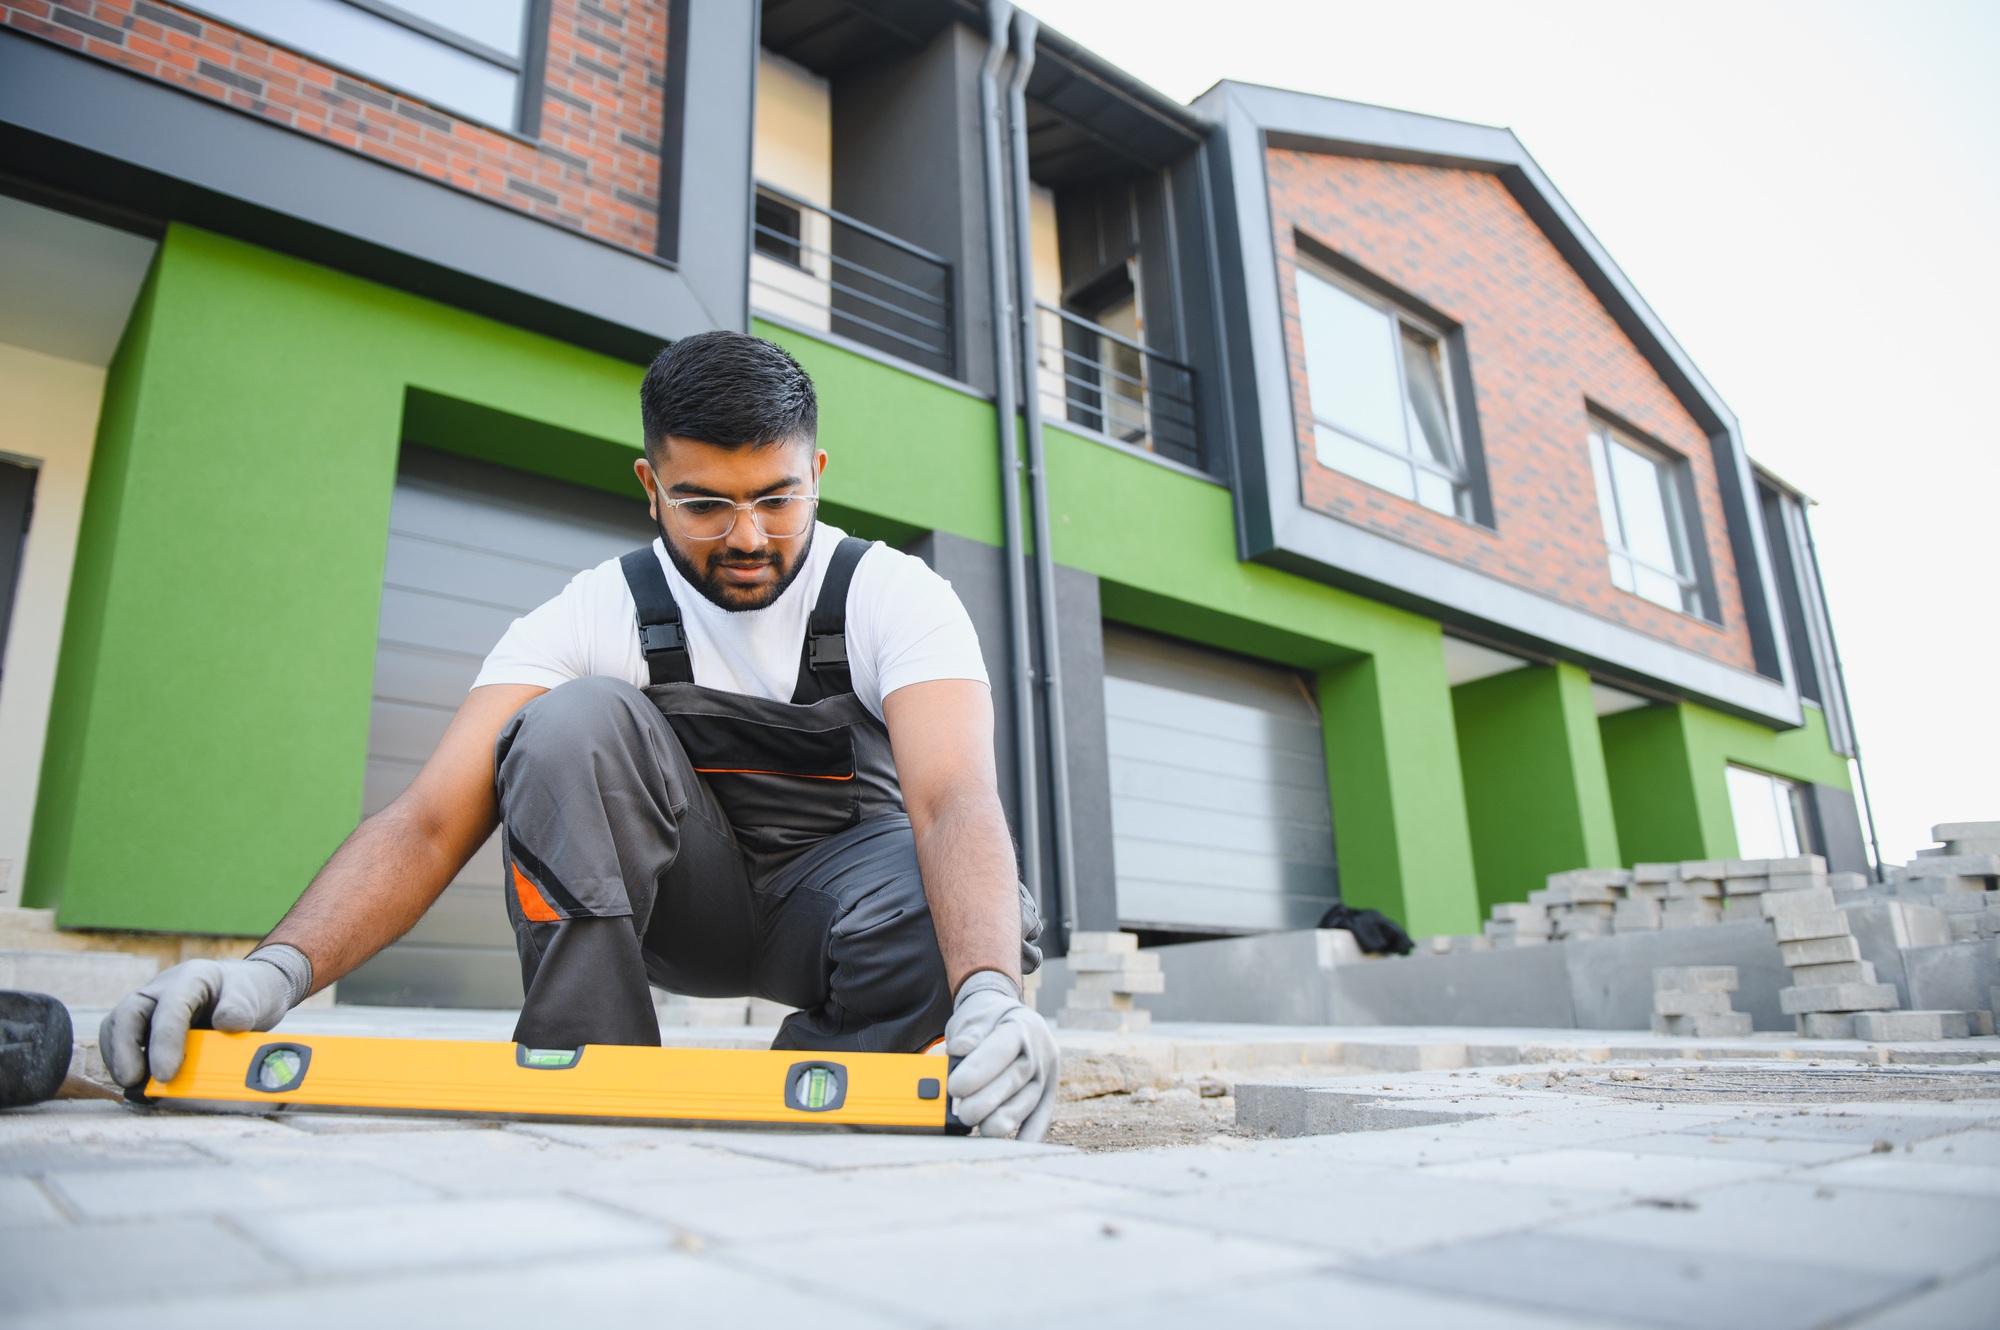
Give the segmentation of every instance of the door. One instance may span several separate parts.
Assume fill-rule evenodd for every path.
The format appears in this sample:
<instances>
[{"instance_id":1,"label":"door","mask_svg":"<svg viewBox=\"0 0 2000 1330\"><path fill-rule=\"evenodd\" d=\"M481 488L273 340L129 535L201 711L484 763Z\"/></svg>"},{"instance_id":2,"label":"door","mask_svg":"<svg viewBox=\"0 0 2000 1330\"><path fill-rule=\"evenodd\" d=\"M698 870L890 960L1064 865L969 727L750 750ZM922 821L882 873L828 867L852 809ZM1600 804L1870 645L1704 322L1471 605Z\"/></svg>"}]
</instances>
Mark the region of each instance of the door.
<instances>
[{"instance_id":1,"label":"door","mask_svg":"<svg viewBox=\"0 0 2000 1330\"><path fill-rule=\"evenodd\" d=\"M434 452L407 448L391 504L363 813L373 815L407 788L473 683L482 661L513 620L558 593L574 574L648 542L655 533L643 503ZM507 1008L522 1002L520 971L502 896L502 863L496 832L410 933L339 983L342 1003Z\"/></svg>"},{"instance_id":2,"label":"door","mask_svg":"<svg viewBox=\"0 0 2000 1330\"><path fill-rule=\"evenodd\" d=\"M1118 908L1121 927L1209 933L1236 933L1313 927L1338 894L1324 744L1318 711L1304 677L1294 671L1106 624L1105 686Z\"/></svg>"}]
</instances>

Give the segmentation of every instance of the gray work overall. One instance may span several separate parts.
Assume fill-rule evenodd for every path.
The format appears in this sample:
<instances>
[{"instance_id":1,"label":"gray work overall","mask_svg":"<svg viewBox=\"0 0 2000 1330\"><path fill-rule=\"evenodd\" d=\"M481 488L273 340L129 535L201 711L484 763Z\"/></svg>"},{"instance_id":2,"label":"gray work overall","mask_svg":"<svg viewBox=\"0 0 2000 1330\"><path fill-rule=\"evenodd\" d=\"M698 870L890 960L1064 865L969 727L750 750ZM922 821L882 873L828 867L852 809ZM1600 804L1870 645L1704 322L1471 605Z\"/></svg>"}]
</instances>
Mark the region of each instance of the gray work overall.
<instances>
[{"instance_id":1,"label":"gray work overall","mask_svg":"<svg viewBox=\"0 0 2000 1330\"><path fill-rule=\"evenodd\" d=\"M508 909L521 957L526 1000L513 1038L535 1047L573 1047L586 1043L657 1045L659 1033L648 985L694 996L758 996L798 1008L782 1025L774 1048L915 1052L942 1034L952 1004L885 727L853 694L846 657L846 599L854 570L869 543L849 536L835 551L809 620L794 695L788 703L702 687L695 683L680 614L652 546L623 556L651 684L643 690L605 676L570 680L531 702L506 724L496 744L496 786L502 817ZM1038 964L1039 920L1023 890L1023 965Z\"/></svg>"}]
</instances>

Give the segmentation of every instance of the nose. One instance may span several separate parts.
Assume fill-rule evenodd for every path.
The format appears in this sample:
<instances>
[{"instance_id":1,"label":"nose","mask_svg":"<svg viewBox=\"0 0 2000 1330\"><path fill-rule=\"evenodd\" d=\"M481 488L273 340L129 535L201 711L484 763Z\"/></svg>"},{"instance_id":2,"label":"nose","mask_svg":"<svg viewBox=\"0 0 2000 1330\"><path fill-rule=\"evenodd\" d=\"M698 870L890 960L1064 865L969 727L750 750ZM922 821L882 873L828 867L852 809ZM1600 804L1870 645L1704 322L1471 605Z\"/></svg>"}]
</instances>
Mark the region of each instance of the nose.
<instances>
[{"instance_id":1,"label":"nose","mask_svg":"<svg viewBox=\"0 0 2000 1330\"><path fill-rule=\"evenodd\" d=\"M725 540L726 548L735 553L760 553L768 544L768 538L759 531L750 511L739 508L735 513L735 521Z\"/></svg>"}]
</instances>

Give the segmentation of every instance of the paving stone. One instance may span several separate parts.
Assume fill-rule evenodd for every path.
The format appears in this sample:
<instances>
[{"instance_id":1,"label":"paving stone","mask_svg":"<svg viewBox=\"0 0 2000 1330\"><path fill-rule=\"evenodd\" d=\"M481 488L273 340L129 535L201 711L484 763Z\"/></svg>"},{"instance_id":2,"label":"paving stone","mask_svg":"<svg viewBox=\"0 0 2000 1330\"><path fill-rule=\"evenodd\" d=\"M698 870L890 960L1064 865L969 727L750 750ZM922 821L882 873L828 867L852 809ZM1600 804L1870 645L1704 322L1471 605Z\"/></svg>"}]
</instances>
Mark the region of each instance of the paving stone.
<instances>
[{"instance_id":1,"label":"paving stone","mask_svg":"<svg viewBox=\"0 0 2000 1330\"><path fill-rule=\"evenodd\" d=\"M1322 1274L1260 1282L1254 1285L1171 1299L1141 1299L1110 1310L1034 1319L1037 1330L1174 1330L1178 1327L1245 1326L1265 1330L1326 1330L1330 1326L1356 1327L1377 1326L1408 1330L1570 1330L1626 1324L1587 1317L1552 1316L1545 1310L1504 1306L1445 1293L1332 1274Z\"/></svg>"},{"instance_id":2,"label":"paving stone","mask_svg":"<svg viewBox=\"0 0 2000 1330\"><path fill-rule=\"evenodd\" d=\"M1801 965L1791 967L1791 979L1794 986L1813 987L1847 984L1876 985L1878 980L1872 963L1864 960Z\"/></svg>"},{"instance_id":3,"label":"paving stone","mask_svg":"<svg viewBox=\"0 0 2000 1330\"><path fill-rule=\"evenodd\" d=\"M1133 1195L1130 1188L1116 1184L1013 1171L994 1167L932 1166L881 1172L844 1171L663 1185L659 1182L601 1183L575 1190L578 1195L721 1242L767 1241L786 1238L815 1239L827 1232L829 1217L837 1216L840 1232L855 1233L1018 1216L1040 1216L1054 1210L1108 1205Z\"/></svg>"},{"instance_id":4,"label":"paving stone","mask_svg":"<svg viewBox=\"0 0 2000 1330\"><path fill-rule=\"evenodd\" d=\"M1765 871L1771 875L1788 874L1800 874L1825 875L1827 868L1826 861L1822 856L1815 854L1765 860Z\"/></svg>"},{"instance_id":5,"label":"paving stone","mask_svg":"<svg viewBox=\"0 0 2000 1330\"><path fill-rule=\"evenodd\" d=\"M1986 838L2000 838L2000 821L1977 821L1936 824L1931 829L1932 839L1941 842Z\"/></svg>"},{"instance_id":6,"label":"paving stone","mask_svg":"<svg viewBox=\"0 0 2000 1330\"><path fill-rule=\"evenodd\" d=\"M1777 940L1781 943L1851 935L1851 923L1844 911L1836 909L1802 915L1783 915L1772 920Z\"/></svg>"},{"instance_id":7,"label":"paving stone","mask_svg":"<svg viewBox=\"0 0 2000 1330\"><path fill-rule=\"evenodd\" d=\"M1156 952L1125 951L1121 952L1075 952L1069 962L1071 972L1079 976L1085 973L1109 971L1133 974L1159 972L1161 959Z\"/></svg>"},{"instance_id":8,"label":"paving stone","mask_svg":"<svg viewBox=\"0 0 2000 1330\"><path fill-rule=\"evenodd\" d=\"M1888 1308L1852 1324L1851 1330L1992 1330L1995 1306L2000 1306L2000 1267L1992 1267L1893 1304Z\"/></svg>"},{"instance_id":9,"label":"paving stone","mask_svg":"<svg viewBox=\"0 0 2000 1330\"><path fill-rule=\"evenodd\" d=\"M1780 943L1780 959L1788 967L1794 966L1832 964L1861 960L1861 951L1858 939L1850 935Z\"/></svg>"},{"instance_id":10,"label":"paving stone","mask_svg":"<svg viewBox=\"0 0 2000 1330\"><path fill-rule=\"evenodd\" d=\"M0 1175L37 1175L93 1169L141 1169L179 1165L211 1165L219 1162L183 1141L132 1141L56 1140L29 1142L17 1145L0 1145Z\"/></svg>"},{"instance_id":11,"label":"paving stone","mask_svg":"<svg viewBox=\"0 0 2000 1330\"><path fill-rule=\"evenodd\" d=\"M1821 1011L1846 1012L1895 1009L1899 1001L1894 985L1850 982L1828 985L1804 987L1796 986L1781 989L1779 995L1781 1011L1792 1015Z\"/></svg>"},{"instance_id":12,"label":"paving stone","mask_svg":"<svg viewBox=\"0 0 2000 1330\"><path fill-rule=\"evenodd\" d=\"M1666 1015L1654 1015L1651 1026L1656 1033L1686 1038L1710 1039L1715 1038L1748 1038L1754 1031L1752 1013L1725 1010L1718 1012Z\"/></svg>"},{"instance_id":13,"label":"paving stone","mask_svg":"<svg viewBox=\"0 0 2000 1330\"><path fill-rule=\"evenodd\" d=\"M1661 1016L1684 1016L1727 1013L1731 1010L1731 1000L1728 991L1694 991L1656 990L1653 996L1653 1012Z\"/></svg>"},{"instance_id":14,"label":"paving stone","mask_svg":"<svg viewBox=\"0 0 2000 1330\"><path fill-rule=\"evenodd\" d=\"M1118 1207L1121 1211L1190 1226L1288 1243L1307 1244L1326 1255L1361 1260L1553 1222L1623 1203L1604 1191L1439 1176L1438 1169L1349 1168L1333 1174L1278 1184L1164 1198L1133 1199Z\"/></svg>"},{"instance_id":15,"label":"paving stone","mask_svg":"<svg viewBox=\"0 0 2000 1330\"><path fill-rule=\"evenodd\" d=\"M817 1169L875 1168L938 1163L993 1163L1072 1153L1067 1146L995 1138L859 1133L807 1134L802 1133L717 1131L701 1133L705 1147Z\"/></svg>"},{"instance_id":16,"label":"paving stone","mask_svg":"<svg viewBox=\"0 0 2000 1330\"><path fill-rule=\"evenodd\" d=\"M1129 932L1078 931L1071 934L1069 948L1070 952L1127 953L1136 952L1138 945L1137 935Z\"/></svg>"},{"instance_id":17,"label":"paving stone","mask_svg":"<svg viewBox=\"0 0 2000 1330\"><path fill-rule=\"evenodd\" d=\"M1887 1304L1922 1287L1920 1278L1712 1252L1691 1261L1687 1255L1580 1237L1526 1232L1369 1263L1355 1272L1373 1278L1494 1299L1503 1302L1583 1313L1616 1307L1622 1318L1642 1324L1705 1330L1806 1330Z\"/></svg>"},{"instance_id":18,"label":"paving stone","mask_svg":"<svg viewBox=\"0 0 2000 1330\"><path fill-rule=\"evenodd\" d=\"M1822 1112L1756 1116L1716 1124L1709 1134L1730 1137L1847 1142L1864 1149L1881 1140L1899 1148L1965 1130L1968 1124L1964 1119L1929 1113L1900 1114L1881 1111L1880 1106L1870 1105L1868 1112ZM1937 1105L1924 1105L1934 1110Z\"/></svg>"},{"instance_id":19,"label":"paving stone","mask_svg":"<svg viewBox=\"0 0 2000 1330\"><path fill-rule=\"evenodd\" d=\"M1679 863L1636 863L1631 871L1634 883L1663 883L1679 879L1682 875L1682 868Z\"/></svg>"},{"instance_id":20,"label":"paving stone","mask_svg":"<svg viewBox=\"0 0 2000 1330\"><path fill-rule=\"evenodd\" d=\"M614 1251L666 1246L672 1236L661 1226L576 1200L558 1197L458 1200L418 1204L340 1207L262 1215L255 1224L259 1243L303 1270L332 1273L546 1259L568 1255L601 1255Z\"/></svg>"},{"instance_id":21,"label":"paving stone","mask_svg":"<svg viewBox=\"0 0 2000 1330\"><path fill-rule=\"evenodd\" d=\"M1641 1207L1591 1215L1549 1228L1550 1233L1760 1260L1795 1261L1836 1269L1931 1278L1958 1274L2000 1256L2000 1199L1855 1187L1824 1187L1808 1173L1799 1180L1777 1179L1750 1182L1703 1192L1694 1211Z\"/></svg>"},{"instance_id":22,"label":"paving stone","mask_svg":"<svg viewBox=\"0 0 2000 1330\"><path fill-rule=\"evenodd\" d=\"M1956 1011L1879 1011L1858 1013L1854 1022L1856 1037L1874 1042L1911 1041L1930 1041L1968 1038L1973 1033L1968 1013Z\"/></svg>"},{"instance_id":23,"label":"paving stone","mask_svg":"<svg viewBox=\"0 0 2000 1330\"><path fill-rule=\"evenodd\" d=\"M2000 1201L2000 1166L1933 1160L1916 1160L1901 1152L1860 1156L1812 1170L1811 1177L1825 1187L1870 1187L1923 1193L1932 1192L1982 1197Z\"/></svg>"},{"instance_id":24,"label":"paving stone","mask_svg":"<svg viewBox=\"0 0 2000 1330\"><path fill-rule=\"evenodd\" d=\"M1721 899L1725 894L1725 887L1722 882L1710 879L1683 879L1667 883L1664 899L1669 902L1700 899Z\"/></svg>"},{"instance_id":25,"label":"paving stone","mask_svg":"<svg viewBox=\"0 0 2000 1330\"><path fill-rule=\"evenodd\" d=\"M1843 1012L1814 1012L1801 1014L1797 1018L1799 1032L1807 1038L1848 1040L1855 1038L1854 1014Z\"/></svg>"},{"instance_id":26,"label":"paving stone","mask_svg":"<svg viewBox=\"0 0 2000 1330\"><path fill-rule=\"evenodd\" d=\"M1739 989L1739 969L1734 966L1679 966L1653 968L1652 975L1655 992L1674 991L1694 993L1733 993Z\"/></svg>"},{"instance_id":27,"label":"paving stone","mask_svg":"<svg viewBox=\"0 0 2000 1330\"><path fill-rule=\"evenodd\" d=\"M277 1168L211 1167L99 1170L51 1174L44 1184L86 1220L144 1219L183 1215L248 1213L276 1209L301 1209L335 1205L414 1203L437 1199L437 1192L383 1172L324 1161L294 1159Z\"/></svg>"},{"instance_id":28,"label":"paving stone","mask_svg":"<svg viewBox=\"0 0 2000 1330\"><path fill-rule=\"evenodd\" d=\"M31 1178L0 1175L0 1229L63 1223L64 1219L43 1189Z\"/></svg>"},{"instance_id":29,"label":"paving stone","mask_svg":"<svg viewBox=\"0 0 2000 1330\"><path fill-rule=\"evenodd\" d=\"M1870 1153L1873 1142L1773 1139L1751 1136L1725 1136L1706 1129L1629 1137L1602 1142L1597 1148L1676 1156L1765 1161L1792 1166L1827 1163Z\"/></svg>"},{"instance_id":30,"label":"paving stone","mask_svg":"<svg viewBox=\"0 0 2000 1330\"><path fill-rule=\"evenodd\" d=\"M2000 855L1990 854L1944 855L1919 858L1906 865L1900 872L1904 880L1933 877L1957 876L1992 877L2000 874Z\"/></svg>"},{"instance_id":31,"label":"paving stone","mask_svg":"<svg viewBox=\"0 0 2000 1330\"><path fill-rule=\"evenodd\" d=\"M270 1281L289 1272L235 1231L213 1218L194 1218L125 1223L54 1226L11 1230L0 1244L0 1303L9 1317L43 1308L143 1297L149 1301L179 1293L203 1292L231 1285Z\"/></svg>"},{"instance_id":32,"label":"paving stone","mask_svg":"<svg viewBox=\"0 0 2000 1330\"><path fill-rule=\"evenodd\" d=\"M1788 916L1798 916L1822 913L1836 908L1831 890L1823 886L1802 890L1770 891L1759 898L1764 917L1772 919Z\"/></svg>"},{"instance_id":33,"label":"paving stone","mask_svg":"<svg viewBox=\"0 0 2000 1330\"><path fill-rule=\"evenodd\" d=\"M1773 1176L1789 1168L1790 1164L1744 1158L1695 1157L1647 1152L1598 1149L1564 1149L1438 1165L1429 1170L1435 1175L1506 1183L1613 1192L1636 1197L1680 1197L1702 1189Z\"/></svg>"},{"instance_id":34,"label":"paving stone","mask_svg":"<svg viewBox=\"0 0 2000 1330\"><path fill-rule=\"evenodd\" d=\"M1922 1161L2000 1166L2000 1131L1976 1129L1950 1135L1935 1137L1912 1145L1905 1153L1906 1158Z\"/></svg>"},{"instance_id":35,"label":"paving stone","mask_svg":"<svg viewBox=\"0 0 2000 1330\"><path fill-rule=\"evenodd\" d=\"M1139 1296L1165 1298L1303 1272L1324 1263L1321 1254L1291 1243L1257 1241L1111 1211L1070 1211L1046 1215L1031 1225L1014 1218L909 1230L899 1241L891 1272L885 1269L879 1236L845 1234L835 1226L816 1242L764 1242L731 1249L731 1263L894 1311L925 1324L934 1324L949 1310L953 1326L1020 1326L1023 1322L1024 1271L1029 1274L1035 1307L1061 1307L1079 1315L1115 1310Z\"/></svg>"},{"instance_id":36,"label":"paving stone","mask_svg":"<svg viewBox=\"0 0 2000 1330\"><path fill-rule=\"evenodd\" d=\"M571 1256L558 1261L510 1265L504 1272L488 1268L366 1278L351 1277L168 1301L148 1299L137 1319L149 1330L214 1330L221 1326L284 1326L286 1330L352 1330L357 1326L483 1327L487 1328L670 1324L696 1326L811 1326L815 1330L889 1330L909 1323L868 1308L859 1300L832 1299L802 1291L784 1281L735 1269L709 1256L668 1252L601 1257ZM123 1306L48 1322L47 1330L130 1330L135 1310Z\"/></svg>"}]
</instances>

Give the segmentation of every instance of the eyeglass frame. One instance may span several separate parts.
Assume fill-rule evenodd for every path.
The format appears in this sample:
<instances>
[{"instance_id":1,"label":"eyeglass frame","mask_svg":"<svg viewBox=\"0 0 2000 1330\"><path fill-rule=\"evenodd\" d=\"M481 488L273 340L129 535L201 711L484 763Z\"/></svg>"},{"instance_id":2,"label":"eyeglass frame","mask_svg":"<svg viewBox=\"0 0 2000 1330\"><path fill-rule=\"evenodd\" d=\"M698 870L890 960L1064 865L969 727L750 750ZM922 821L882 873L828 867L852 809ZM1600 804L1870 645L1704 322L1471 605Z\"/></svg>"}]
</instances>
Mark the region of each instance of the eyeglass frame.
<instances>
[{"instance_id":1,"label":"eyeglass frame","mask_svg":"<svg viewBox=\"0 0 2000 1330\"><path fill-rule=\"evenodd\" d=\"M699 495L680 497L654 496L660 507L677 510L694 503L725 503L732 509L730 523L719 535L697 536L680 531L682 538L703 543L727 539L745 510L750 513L754 529L768 540L795 539L807 533L815 519L819 496L816 491L808 494L764 495L746 502L737 502L715 495ZM802 499L811 505L812 511L807 518L805 527L788 535L775 535L765 530L759 521L757 505L771 498Z\"/></svg>"}]
</instances>

